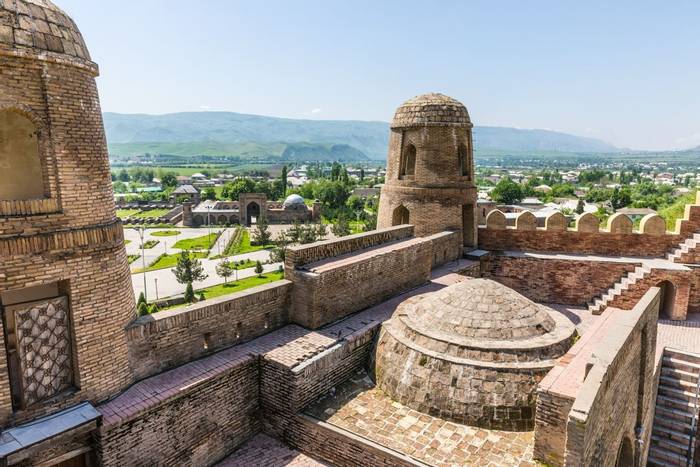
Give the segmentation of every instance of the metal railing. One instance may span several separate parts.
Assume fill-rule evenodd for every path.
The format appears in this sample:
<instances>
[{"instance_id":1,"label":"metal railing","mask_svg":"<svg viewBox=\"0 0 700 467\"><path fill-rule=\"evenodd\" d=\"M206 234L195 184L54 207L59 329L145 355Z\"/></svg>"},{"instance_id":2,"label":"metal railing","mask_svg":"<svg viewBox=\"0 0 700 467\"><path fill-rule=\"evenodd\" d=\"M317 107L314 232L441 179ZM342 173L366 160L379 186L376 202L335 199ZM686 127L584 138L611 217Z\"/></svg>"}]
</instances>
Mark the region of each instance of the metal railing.
<instances>
[{"instance_id":1,"label":"metal railing","mask_svg":"<svg viewBox=\"0 0 700 467\"><path fill-rule=\"evenodd\" d=\"M693 465L693 462L695 450L695 439L697 430L698 420L698 403L700 400L700 374L697 374L697 380L695 390L695 394L693 402L694 406L692 409L693 411L693 415L691 421L690 437L689 437L687 454L686 459L686 467L689 467Z\"/></svg>"}]
</instances>

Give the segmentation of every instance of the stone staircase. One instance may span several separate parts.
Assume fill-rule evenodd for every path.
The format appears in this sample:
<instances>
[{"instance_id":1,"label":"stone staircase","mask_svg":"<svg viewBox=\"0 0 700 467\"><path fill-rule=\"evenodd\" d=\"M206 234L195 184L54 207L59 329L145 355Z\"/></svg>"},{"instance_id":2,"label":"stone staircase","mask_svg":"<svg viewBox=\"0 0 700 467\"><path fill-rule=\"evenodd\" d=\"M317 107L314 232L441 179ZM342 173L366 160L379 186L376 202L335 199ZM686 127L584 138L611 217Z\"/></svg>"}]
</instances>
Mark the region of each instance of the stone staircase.
<instances>
[{"instance_id":1,"label":"stone staircase","mask_svg":"<svg viewBox=\"0 0 700 467\"><path fill-rule=\"evenodd\" d=\"M683 258L689 254L694 254L696 250L700 244L700 234L697 233L692 235L694 236L688 238L670 253L667 255L667 259L675 263L687 263L692 261Z\"/></svg>"},{"instance_id":2,"label":"stone staircase","mask_svg":"<svg viewBox=\"0 0 700 467\"><path fill-rule=\"evenodd\" d=\"M695 452L698 409L698 395L700 368L700 355L667 348L664 350L653 424L647 466L692 466Z\"/></svg>"},{"instance_id":3,"label":"stone staircase","mask_svg":"<svg viewBox=\"0 0 700 467\"><path fill-rule=\"evenodd\" d=\"M648 276L653 269L647 265L643 265L641 266L637 266L634 271L628 273L624 276L612 287L604 294L600 297L596 298L591 302L588 305L589 310L595 315L602 313L613 300L624 292L632 287L640 280Z\"/></svg>"}]
</instances>

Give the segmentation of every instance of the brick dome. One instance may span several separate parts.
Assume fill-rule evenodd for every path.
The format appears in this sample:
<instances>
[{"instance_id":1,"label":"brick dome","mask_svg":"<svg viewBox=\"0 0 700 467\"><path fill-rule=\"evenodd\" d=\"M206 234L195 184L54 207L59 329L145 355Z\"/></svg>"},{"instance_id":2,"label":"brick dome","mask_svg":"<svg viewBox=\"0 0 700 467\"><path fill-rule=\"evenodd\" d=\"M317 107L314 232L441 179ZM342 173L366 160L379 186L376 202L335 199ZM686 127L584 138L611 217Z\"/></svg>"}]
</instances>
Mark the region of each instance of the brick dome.
<instances>
[{"instance_id":1,"label":"brick dome","mask_svg":"<svg viewBox=\"0 0 700 467\"><path fill-rule=\"evenodd\" d=\"M90 56L81 34L73 20L49 0L0 0L0 51L10 51L45 57L62 58L71 61L91 62Z\"/></svg>"},{"instance_id":2,"label":"brick dome","mask_svg":"<svg viewBox=\"0 0 700 467\"><path fill-rule=\"evenodd\" d=\"M493 429L522 430L532 429L537 384L554 365L557 359L568 351L576 334L575 327L566 317L545 306L536 304L514 291L491 280L471 279L447 287L438 291L410 298L399 305L391 319L383 324L375 355L375 373L378 386L395 400L416 410L459 422Z\"/></svg>"},{"instance_id":3,"label":"brick dome","mask_svg":"<svg viewBox=\"0 0 700 467\"><path fill-rule=\"evenodd\" d=\"M429 93L412 98L405 102L397 109L391 124L392 129L428 126L472 126L468 112L465 106L460 102L448 96L438 93Z\"/></svg>"},{"instance_id":4,"label":"brick dome","mask_svg":"<svg viewBox=\"0 0 700 467\"><path fill-rule=\"evenodd\" d=\"M412 321L424 328L459 337L498 339L522 339L542 335L554 329L555 323L543 305L536 304L513 290L494 281L483 279L476 279L462 282L434 293L422 300L406 307L406 313Z\"/></svg>"}]
</instances>

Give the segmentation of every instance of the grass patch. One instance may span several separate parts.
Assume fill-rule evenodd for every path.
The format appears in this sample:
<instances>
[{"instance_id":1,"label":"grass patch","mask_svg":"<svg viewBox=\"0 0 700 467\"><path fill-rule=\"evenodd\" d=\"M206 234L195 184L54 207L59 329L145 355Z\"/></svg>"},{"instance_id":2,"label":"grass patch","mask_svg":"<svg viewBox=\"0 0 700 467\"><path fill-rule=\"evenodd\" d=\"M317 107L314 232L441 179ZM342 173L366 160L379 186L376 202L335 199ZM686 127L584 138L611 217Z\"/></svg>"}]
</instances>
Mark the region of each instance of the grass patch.
<instances>
[{"instance_id":1,"label":"grass patch","mask_svg":"<svg viewBox=\"0 0 700 467\"><path fill-rule=\"evenodd\" d=\"M125 239L124 241L124 245L126 245L132 242L130 241L132 240Z\"/></svg>"},{"instance_id":2,"label":"grass patch","mask_svg":"<svg viewBox=\"0 0 700 467\"><path fill-rule=\"evenodd\" d=\"M678 198L673 204L659 210L658 213L666 222L667 230L674 231L676 226L676 220L684 218L685 209L685 205L694 203L696 198L696 193L692 192Z\"/></svg>"},{"instance_id":3,"label":"grass patch","mask_svg":"<svg viewBox=\"0 0 700 467\"><path fill-rule=\"evenodd\" d=\"M159 218L171 211L168 209L154 209L146 211L141 211L131 217L140 218Z\"/></svg>"},{"instance_id":4,"label":"grass patch","mask_svg":"<svg viewBox=\"0 0 700 467\"><path fill-rule=\"evenodd\" d=\"M198 296L200 292L204 292L205 298L213 298L241 291L250 288L283 279L284 273L282 272L275 271L265 273L260 276L255 276L242 279L237 282L230 282L226 284L220 284L195 291Z\"/></svg>"},{"instance_id":5,"label":"grass patch","mask_svg":"<svg viewBox=\"0 0 700 467\"><path fill-rule=\"evenodd\" d=\"M147 241L143 243L142 248L145 249L150 249L154 247L159 243L160 243L159 240L147 240Z\"/></svg>"},{"instance_id":6,"label":"grass patch","mask_svg":"<svg viewBox=\"0 0 700 467\"><path fill-rule=\"evenodd\" d=\"M128 263L131 264L135 261L140 258L140 255L128 255Z\"/></svg>"},{"instance_id":7,"label":"grass patch","mask_svg":"<svg viewBox=\"0 0 700 467\"><path fill-rule=\"evenodd\" d=\"M177 242L172 246L177 249L186 250L209 250L213 245L219 237L220 233L212 233L204 236L188 239L184 239Z\"/></svg>"},{"instance_id":8,"label":"grass patch","mask_svg":"<svg viewBox=\"0 0 700 467\"><path fill-rule=\"evenodd\" d=\"M176 267L177 262L177 258L181 255L178 253L176 254L164 254L158 257L156 261L146 268L146 272L163 269ZM202 259L207 257L207 252L190 252L191 256L194 258ZM143 269L142 268L133 272L133 274L142 273Z\"/></svg>"},{"instance_id":9,"label":"grass patch","mask_svg":"<svg viewBox=\"0 0 700 467\"><path fill-rule=\"evenodd\" d=\"M118 218L123 219L133 216L139 213L141 211L137 209L116 209L116 214Z\"/></svg>"},{"instance_id":10,"label":"grass patch","mask_svg":"<svg viewBox=\"0 0 700 467\"><path fill-rule=\"evenodd\" d=\"M176 226L172 224L166 223L159 223L157 224L147 224L146 226L138 224L125 224L124 223L123 228L137 229L146 227L149 229L162 229L175 228Z\"/></svg>"},{"instance_id":11,"label":"grass patch","mask_svg":"<svg viewBox=\"0 0 700 467\"><path fill-rule=\"evenodd\" d=\"M159 237L178 236L180 232L177 230L159 230L161 231L151 232L150 235Z\"/></svg>"},{"instance_id":12,"label":"grass patch","mask_svg":"<svg viewBox=\"0 0 700 467\"><path fill-rule=\"evenodd\" d=\"M249 232L245 229L241 227L238 227L229 241L223 253L220 255L213 256L212 259L215 259L243 254L274 247L274 245L252 245Z\"/></svg>"}]
</instances>

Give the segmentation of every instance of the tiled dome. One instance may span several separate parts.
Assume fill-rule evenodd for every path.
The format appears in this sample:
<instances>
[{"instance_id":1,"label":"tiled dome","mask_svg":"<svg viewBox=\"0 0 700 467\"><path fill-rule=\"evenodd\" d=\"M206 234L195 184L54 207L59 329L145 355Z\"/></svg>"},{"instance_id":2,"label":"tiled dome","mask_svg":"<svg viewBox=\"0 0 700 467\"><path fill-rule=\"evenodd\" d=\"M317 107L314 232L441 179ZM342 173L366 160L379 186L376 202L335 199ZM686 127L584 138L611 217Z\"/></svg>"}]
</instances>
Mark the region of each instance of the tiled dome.
<instances>
[{"instance_id":1,"label":"tiled dome","mask_svg":"<svg viewBox=\"0 0 700 467\"><path fill-rule=\"evenodd\" d=\"M81 61L90 62L90 56L80 32L72 19L49 0L0 0L0 51L5 50L35 54L74 59Z\"/></svg>"},{"instance_id":2,"label":"tiled dome","mask_svg":"<svg viewBox=\"0 0 700 467\"><path fill-rule=\"evenodd\" d=\"M304 205L305 203L303 197L297 194L292 194L287 197L283 202L283 206Z\"/></svg>"},{"instance_id":3,"label":"tiled dome","mask_svg":"<svg viewBox=\"0 0 700 467\"><path fill-rule=\"evenodd\" d=\"M397 109L391 124L391 128L403 128L429 126L471 126L470 118L466 107L460 102L448 96L438 93L428 93L413 98L405 102Z\"/></svg>"},{"instance_id":4,"label":"tiled dome","mask_svg":"<svg viewBox=\"0 0 700 467\"><path fill-rule=\"evenodd\" d=\"M408 307L406 312L413 322L419 323L426 328L461 337L497 339L523 339L542 335L554 329L555 323L543 306L536 304L513 290L494 281L485 279L475 279L462 282L438 291Z\"/></svg>"}]
</instances>

